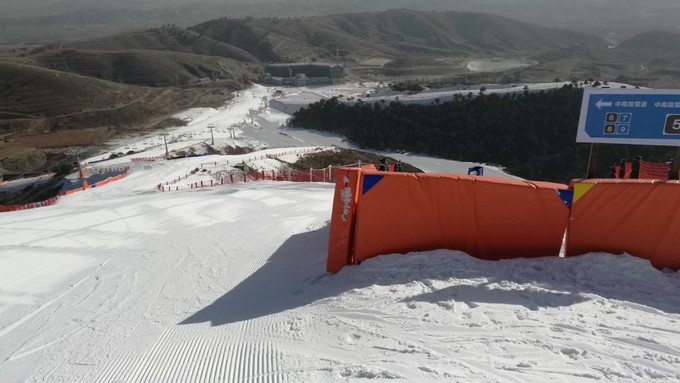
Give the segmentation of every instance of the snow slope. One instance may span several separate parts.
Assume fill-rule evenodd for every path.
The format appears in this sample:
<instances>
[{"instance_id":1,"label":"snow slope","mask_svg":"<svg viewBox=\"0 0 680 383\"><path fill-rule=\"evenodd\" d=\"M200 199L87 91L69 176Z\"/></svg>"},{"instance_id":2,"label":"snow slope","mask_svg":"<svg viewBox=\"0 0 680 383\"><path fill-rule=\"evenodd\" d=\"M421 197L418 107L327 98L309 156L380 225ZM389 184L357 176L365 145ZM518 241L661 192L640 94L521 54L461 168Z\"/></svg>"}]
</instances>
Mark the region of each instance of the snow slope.
<instances>
[{"instance_id":1,"label":"snow slope","mask_svg":"<svg viewBox=\"0 0 680 383\"><path fill-rule=\"evenodd\" d=\"M474 259L461 252L446 250L376 257L332 275L324 273L333 184L258 182L161 193L153 189L158 182L185 173L205 157L134 165L129 175L120 181L64 197L54 206L0 214L0 382L387 382L680 382L680 274L655 269L646 261L627 255L592 254L574 258L523 259L495 262Z\"/></svg>"}]
</instances>

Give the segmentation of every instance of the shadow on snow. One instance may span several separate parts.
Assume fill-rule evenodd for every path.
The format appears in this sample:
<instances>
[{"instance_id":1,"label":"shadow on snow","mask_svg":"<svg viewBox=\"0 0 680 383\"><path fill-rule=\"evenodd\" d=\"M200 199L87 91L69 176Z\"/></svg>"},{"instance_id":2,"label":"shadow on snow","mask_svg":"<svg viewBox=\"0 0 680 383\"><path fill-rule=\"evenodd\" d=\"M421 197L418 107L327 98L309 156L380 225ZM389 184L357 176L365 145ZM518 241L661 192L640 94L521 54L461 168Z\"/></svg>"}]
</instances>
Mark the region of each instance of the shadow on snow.
<instances>
[{"instance_id":1,"label":"shadow on snow","mask_svg":"<svg viewBox=\"0 0 680 383\"><path fill-rule=\"evenodd\" d=\"M323 299L336 297L348 291L375 285L392 286L434 280L449 285L438 290L427 283L431 291L398 300L402 302L418 301L434 303L454 300L465 303L472 307L480 303L522 306L530 310L551 307L565 307L600 297L632 302L669 313L680 313L680 278L665 275L640 260L640 264L645 271L644 275L625 275L631 270L611 270L619 263L605 257L620 257L612 255L583 256L591 259L569 258L545 258L490 261L473 258L462 252L445 250L421 254L380 256L366 261L360 265L346 267L337 274L326 274L325 267L329 230L328 226L314 231L293 235L276 250L262 267L214 302L184 320L180 324L209 322L214 326L238 322L278 313L308 305ZM610 276L603 280L601 270L607 268ZM657 282L649 281L650 277L656 278Z\"/></svg>"}]
</instances>

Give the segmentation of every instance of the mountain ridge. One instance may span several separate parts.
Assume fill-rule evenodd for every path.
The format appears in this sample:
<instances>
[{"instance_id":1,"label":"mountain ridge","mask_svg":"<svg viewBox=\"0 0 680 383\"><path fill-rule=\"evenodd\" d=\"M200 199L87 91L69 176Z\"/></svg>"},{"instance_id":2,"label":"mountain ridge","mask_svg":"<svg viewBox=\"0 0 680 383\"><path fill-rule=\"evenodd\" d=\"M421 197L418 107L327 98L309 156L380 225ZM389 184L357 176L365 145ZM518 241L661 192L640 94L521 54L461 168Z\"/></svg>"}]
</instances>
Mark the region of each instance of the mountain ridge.
<instances>
[{"instance_id":1,"label":"mountain ridge","mask_svg":"<svg viewBox=\"0 0 680 383\"><path fill-rule=\"evenodd\" d=\"M276 51L281 46L290 50L291 44L285 45L287 40L295 41L303 52L312 49L325 49L327 55L333 55L333 49L361 51L367 49L390 55L412 53L414 45L438 55L445 52L471 54L509 53L519 51L552 50L577 45L607 46L606 40L582 33L538 26L520 22L498 16L479 13L449 12L423 12L400 9L374 13L350 14L298 18L234 19L222 18L208 21L190 28L204 36L245 49L262 60L281 59L283 55ZM246 43L237 40L243 34L253 38Z\"/></svg>"},{"instance_id":2,"label":"mountain ridge","mask_svg":"<svg viewBox=\"0 0 680 383\"><path fill-rule=\"evenodd\" d=\"M633 73L637 60L644 64L646 56L607 48L607 42L598 37L582 33L533 25L494 15L458 12L431 12L396 9L391 11L288 18L217 18L186 28L168 25L104 37L51 44L33 50L19 49L17 53L0 55L1 71L22 71L21 77L1 76L0 94L11 95L0 99L0 124L5 147L20 142L12 140L22 134L87 129L107 128L107 136L152 127L158 120L187 107L222 104L233 90L243 89L258 79L266 62L303 63L318 62L347 65L348 80L414 81L426 84L437 81L444 84L459 84L505 82L546 82L560 77L574 80L595 77L604 80L620 79L624 73L643 87L649 81L672 81L677 75L662 62L655 62L654 72ZM478 73L468 67L471 60L506 60L523 62L509 69ZM142 92L149 97L126 98L121 95ZM625 66L615 60L633 60L633 65ZM51 89L63 89L66 96L55 94ZM116 113L114 105L130 105ZM53 85L54 80L73 83ZM73 84L80 84L78 94Z\"/></svg>"}]
</instances>

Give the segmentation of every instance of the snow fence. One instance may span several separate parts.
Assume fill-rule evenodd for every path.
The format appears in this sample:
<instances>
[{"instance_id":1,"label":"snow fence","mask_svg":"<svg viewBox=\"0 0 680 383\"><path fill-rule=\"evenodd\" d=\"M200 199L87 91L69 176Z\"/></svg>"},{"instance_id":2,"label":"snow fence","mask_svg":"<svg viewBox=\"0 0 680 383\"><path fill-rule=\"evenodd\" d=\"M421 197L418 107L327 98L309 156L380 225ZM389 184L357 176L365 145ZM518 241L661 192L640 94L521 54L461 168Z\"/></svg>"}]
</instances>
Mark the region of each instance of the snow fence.
<instances>
[{"instance_id":1,"label":"snow fence","mask_svg":"<svg viewBox=\"0 0 680 383\"><path fill-rule=\"evenodd\" d=\"M31 209L41 207L49 206L55 204L61 196L71 194L94 187L99 187L120 179L126 176L129 171L129 167L119 169L115 170L109 169L105 172L101 172L88 177L72 181L66 180L62 180L59 194L46 200L37 202L20 205L0 205L0 212L8 212Z\"/></svg>"},{"instance_id":2,"label":"snow fence","mask_svg":"<svg viewBox=\"0 0 680 383\"><path fill-rule=\"evenodd\" d=\"M126 167L120 170L117 170L104 173L100 173L94 174L86 178L83 178L64 184L60 193L60 194L65 195L71 194L95 187L100 187L107 184L121 179L127 175L129 171L129 167Z\"/></svg>"},{"instance_id":3,"label":"snow fence","mask_svg":"<svg viewBox=\"0 0 680 383\"><path fill-rule=\"evenodd\" d=\"M558 256L564 243L566 257L593 252L624 253L647 259L657 268L680 269L680 237L676 233L680 223L680 181L595 179L574 181L570 186L546 182L520 181L480 176L379 172L366 169L342 168L337 173L328 248L327 271L336 272L346 265L355 264L376 255L442 249L461 250L475 257L490 260Z\"/></svg>"},{"instance_id":4,"label":"snow fence","mask_svg":"<svg viewBox=\"0 0 680 383\"><path fill-rule=\"evenodd\" d=\"M162 192L169 191L178 191L186 188L193 189L217 186L222 185L262 181L279 181L302 182L333 182L333 174L337 168L330 167L321 169L299 170L286 169L282 170L262 170L247 172L234 172L219 178L206 180L198 180L184 185L180 188L177 184L193 175L197 173L198 168L194 169L191 173L166 182L157 184L156 189Z\"/></svg>"},{"instance_id":5,"label":"snow fence","mask_svg":"<svg viewBox=\"0 0 680 383\"><path fill-rule=\"evenodd\" d=\"M50 198L46 200L37 202L20 205L0 205L0 212L7 212L31 209L41 207L53 205L59 199L61 195L57 195L57 196Z\"/></svg>"}]
</instances>

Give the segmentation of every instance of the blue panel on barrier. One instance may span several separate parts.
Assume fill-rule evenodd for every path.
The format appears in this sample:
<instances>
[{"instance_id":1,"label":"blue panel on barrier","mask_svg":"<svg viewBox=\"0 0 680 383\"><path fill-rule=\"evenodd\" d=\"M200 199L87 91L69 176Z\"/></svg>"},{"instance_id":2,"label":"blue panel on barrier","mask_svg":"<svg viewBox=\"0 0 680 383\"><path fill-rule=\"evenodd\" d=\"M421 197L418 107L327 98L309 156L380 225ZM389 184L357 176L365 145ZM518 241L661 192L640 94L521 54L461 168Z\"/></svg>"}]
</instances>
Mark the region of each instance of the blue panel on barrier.
<instances>
[{"instance_id":1,"label":"blue panel on barrier","mask_svg":"<svg viewBox=\"0 0 680 383\"><path fill-rule=\"evenodd\" d=\"M369 190L379 182L383 177L382 175L364 175L363 177L362 190L362 195L366 194Z\"/></svg>"},{"instance_id":2,"label":"blue panel on barrier","mask_svg":"<svg viewBox=\"0 0 680 383\"><path fill-rule=\"evenodd\" d=\"M565 204L568 209L569 207L570 209L573 198L573 191L571 190L556 190L557 193L560 198Z\"/></svg>"}]
</instances>

